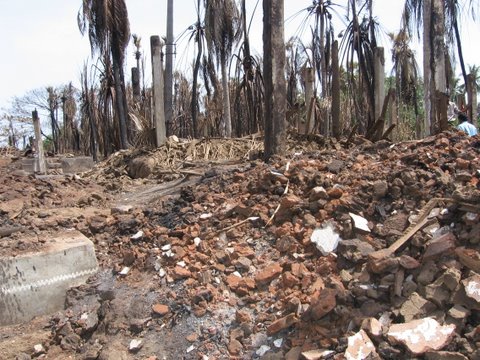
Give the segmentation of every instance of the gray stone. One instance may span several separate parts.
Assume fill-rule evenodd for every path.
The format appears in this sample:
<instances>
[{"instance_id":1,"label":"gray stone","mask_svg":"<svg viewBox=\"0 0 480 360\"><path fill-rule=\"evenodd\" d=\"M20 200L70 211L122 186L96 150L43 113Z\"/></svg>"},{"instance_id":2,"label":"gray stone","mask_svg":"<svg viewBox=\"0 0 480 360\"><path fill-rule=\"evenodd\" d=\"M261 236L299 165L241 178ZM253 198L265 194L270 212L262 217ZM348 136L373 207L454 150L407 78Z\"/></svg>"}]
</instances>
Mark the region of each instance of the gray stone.
<instances>
[{"instance_id":1,"label":"gray stone","mask_svg":"<svg viewBox=\"0 0 480 360\"><path fill-rule=\"evenodd\" d=\"M94 164L93 159L89 157L84 156L84 157L65 158L61 160L61 164L62 168L64 174L71 174L83 172L87 171L93 168Z\"/></svg>"},{"instance_id":2,"label":"gray stone","mask_svg":"<svg viewBox=\"0 0 480 360\"><path fill-rule=\"evenodd\" d=\"M400 309L400 313L404 318L406 322L423 317L427 315L436 309L436 306L431 302L425 299L415 292L411 295L409 299L403 303Z\"/></svg>"},{"instance_id":3,"label":"gray stone","mask_svg":"<svg viewBox=\"0 0 480 360\"><path fill-rule=\"evenodd\" d=\"M377 199L383 198L388 192L388 184L386 181L382 180L377 180L373 185L373 196Z\"/></svg>"}]
</instances>

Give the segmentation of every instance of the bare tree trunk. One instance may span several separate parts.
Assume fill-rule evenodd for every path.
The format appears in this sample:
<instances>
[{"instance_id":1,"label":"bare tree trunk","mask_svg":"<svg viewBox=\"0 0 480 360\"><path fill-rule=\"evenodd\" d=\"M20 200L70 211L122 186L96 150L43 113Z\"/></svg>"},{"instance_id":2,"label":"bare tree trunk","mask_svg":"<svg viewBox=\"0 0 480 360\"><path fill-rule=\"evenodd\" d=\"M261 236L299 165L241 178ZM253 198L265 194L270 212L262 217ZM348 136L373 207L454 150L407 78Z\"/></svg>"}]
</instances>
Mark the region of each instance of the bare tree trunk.
<instances>
[{"instance_id":1,"label":"bare tree trunk","mask_svg":"<svg viewBox=\"0 0 480 360\"><path fill-rule=\"evenodd\" d=\"M263 0L264 20L263 36L264 50L264 72L265 94L265 156L268 160L272 155L279 154L284 154L286 149L286 91L285 68L284 16L284 0Z\"/></svg>"},{"instance_id":2,"label":"bare tree trunk","mask_svg":"<svg viewBox=\"0 0 480 360\"><path fill-rule=\"evenodd\" d=\"M165 74L165 95L165 110L166 130L167 136L172 135L173 117L173 64L174 46L173 23L173 0L167 0L167 28L166 51Z\"/></svg>"},{"instance_id":3,"label":"bare tree trunk","mask_svg":"<svg viewBox=\"0 0 480 360\"><path fill-rule=\"evenodd\" d=\"M447 82L446 73L446 62L445 60L447 55L444 37L445 33L445 4L444 0L433 0L433 9L432 19L434 19L433 26L433 56L435 90L436 105L435 133L447 130L448 126L447 108L448 108Z\"/></svg>"},{"instance_id":4,"label":"bare tree trunk","mask_svg":"<svg viewBox=\"0 0 480 360\"><path fill-rule=\"evenodd\" d=\"M131 70L131 76L133 95L134 103L138 105L138 103L139 105L141 100L140 79L140 75L139 68L137 67L132 67Z\"/></svg>"},{"instance_id":5,"label":"bare tree trunk","mask_svg":"<svg viewBox=\"0 0 480 360\"><path fill-rule=\"evenodd\" d=\"M200 32L201 21L200 16L200 0L198 0L197 5L197 30L196 38L197 44L197 57L195 62L193 74L192 93L192 98L191 109L192 119L193 137L196 138L198 137L198 123L197 114L198 104L197 91L198 75L201 63L201 59L203 54L203 49L202 38Z\"/></svg>"},{"instance_id":6,"label":"bare tree trunk","mask_svg":"<svg viewBox=\"0 0 480 360\"><path fill-rule=\"evenodd\" d=\"M467 75L467 89L468 101L467 110L469 119L471 120L474 125L476 120L477 100L477 95L476 82L475 75L471 73Z\"/></svg>"},{"instance_id":7,"label":"bare tree trunk","mask_svg":"<svg viewBox=\"0 0 480 360\"><path fill-rule=\"evenodd\" d=\"M229 84L227 60L224 53L221 57L222 84L223 90L223 113L221 125L221 134L226 137L230 138L232 134L232 127L230 107L230 103Z\"/></svg>"},{"instance_id":8,"label":"bare tree trunk","mask_svg":"<svg viewBox=\"0 0 480 360\"><path fill-rule=\"evenodd\" d=\"M332 133L335 138L339 139L341 135L341 130L340 107L340 75L338 53L338 41L334 41L333 45L332 54Z\"/></svg>"},{"instance_id":9,"label":"bare tree trunk","mask_svg":"<svg viewBox=\"0 0 480 360\"><path fill-rule=\"evenodd\" d=\"M154 119L156 131L156 141L158 147L166 142L166 136L164 102L163 70L161 49L162 45L159 36L151 36L150 41L151 46L152 66L153 90L154 112Z\"/></svg>"},{"instance_id":10,"label":"bare tree trunk","mask_svg":"<svg viewBox=\"0 0 480 360\"><path fill-rule=\"evenodd\" d=\"M314 85L315 74L313 68L304 68L303 74L305 85L305 90L306 118L306 122L303 127L303 129L298 128L299 133L308 134L312 134L315 126L315 108Z\"/></svg>"},{"instance_id":11,"label":"bare tree trunk","mask_svg":"<svg viewBox=\"0 0 480 360\"><path fill-rule=\"evenodd\" d=\"M431 128L434 121L434 116L435 112L434 107L435 102L433 98L434 92L434 82L433 75L434 73L432 68L433 64L432 58L433 54L432 45L432 14L433 0L423 0L423 49L424 89L424 100L425 114L423 130L423 135L427 136L431 134Z\"/></svg>"}]
</instances>

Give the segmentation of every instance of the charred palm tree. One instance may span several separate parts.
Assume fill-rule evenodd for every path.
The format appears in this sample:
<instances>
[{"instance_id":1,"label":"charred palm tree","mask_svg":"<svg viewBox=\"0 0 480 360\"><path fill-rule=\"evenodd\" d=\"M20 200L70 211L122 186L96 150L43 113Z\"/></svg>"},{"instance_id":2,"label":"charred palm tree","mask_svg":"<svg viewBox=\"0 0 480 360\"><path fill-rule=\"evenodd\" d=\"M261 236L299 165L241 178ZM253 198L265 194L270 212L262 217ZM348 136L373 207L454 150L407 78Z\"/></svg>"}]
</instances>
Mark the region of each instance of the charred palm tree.
<instances>
[{"instance_id":1,"label":"charred palm tree","mask_svg":"<svg viewBox=\"0 0 480 360\"><path fill-rule=\"evenodd\" d=\"M419 117L419 111L417 94L418 74L418 66L415 59L414 54L409 45L410 38L406 30L404 29L397 34L392 33L388 34L390 39L392 42L392 56L393 70L395 77L395 85L397 98L403 103L412 107L413 105L416 123L416 134L418 139L421 135L421 125Z\"/></svg>"},{"instance_id":2,"label":"charred palm tree","mask_svg":"<svg viewBox=\"0 0 480 360\"><path fill-rule=\"evenodd\" d=\"M357 11L356 0L349 0L349 6L351 10L351 19L346 29L340 46L346 63L348 74L349 91L351 92L354 105L358 128L361 133L367 133L375 124L374 76L374 50L376 46L376 29L378 25L371 16L364 16L365 7L370 3L364 3ZM355 72L358 65L358 73ZM362 20L359 19L363 16Z\"/></svg>"},{"instance_id":3,"label":"charred palm tree","mask_svg":"<svg viewBox=\"0 0 480 360\"><path fill-rule=\"evenodd\" d=\"M223 113L221 125L221 134L227 137L231 137L232 132L232 128L230 106L229 81L228 66L234 45L238 40L241 33L240 31L241 23L239 17L239 12L234 0L206 0L205 29L207 43L210 51L215 55L217 62L221 65L222 76L223 98Z\"/></svg>"},{"instance_id":4,"label":"charred palm tree","mask_svg":"<svg viewBox=\"0 0 480 360\"><path fill-rule=\"evenodd\" d=\"M78 15L78 22L80 31L83 35L88 31L92 54L98 53L100 57L112 59L112 66L115 85L115 100L116 116L118 120L120 146L123 150L129 146L127 126L128 109L125 91L123 63L124 65L125 51L129 41L130 35L128 15L125 0L83 0L82 7Z\"/></svg>"}]
</instances>

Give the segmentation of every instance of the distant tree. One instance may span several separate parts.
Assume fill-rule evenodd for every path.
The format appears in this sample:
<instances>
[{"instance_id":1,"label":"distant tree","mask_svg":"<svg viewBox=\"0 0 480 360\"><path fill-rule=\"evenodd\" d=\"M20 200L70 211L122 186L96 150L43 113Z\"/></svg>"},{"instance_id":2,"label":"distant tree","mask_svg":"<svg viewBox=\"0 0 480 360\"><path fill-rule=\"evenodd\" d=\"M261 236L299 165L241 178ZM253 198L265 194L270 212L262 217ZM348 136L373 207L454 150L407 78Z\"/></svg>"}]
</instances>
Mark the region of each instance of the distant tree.
<instances>
[{"instance_id":1,"label":"distant tree","mask_svg":"<svg viewBox=\"0 0 480 360\"><path fill-rule=\"evenodd\" d=\"M125 50L128 44L130 36L130 31L128 13L125 0L83 0L81 9L78 15L78 23L80 32L84 35L88 32L92 55L97 52L103 58L111 57L113 66L113 71L115 91L115 101L116 113L119 125L120 143L121 148L124 149L129 146L127 126L128 110L125 87L124 74L123 68L125 56Z\"/></svg>"},{"instance_id":2,"label":"distant tree","mask_svg":"<svg viewBox=\"0 0 480 360\"><path fill-rule=\"evenodd\" d=\"M238 9L234 0L206 0L205 28L206 38L209 49L215 56L221 67L222 75L223 99L223 113L221 125L221 134L227 137L231 137L232 133L232 125L230 109L229 78L228 65L234 44L240 38L241 32L240 33L241 23Z\"/></svg>"},{"instance_id":3,"label":"distant tree","mask_svg":"<svg viewBox=\"0 0 480 360\"><path fill-rule=\"evenodd\" d=\"M23 118L30 118L32 110L36 109L42 112L46 113L50 121L51 134L53 149L54 153L59 151L59 140L60 128L58 118L58 111L61 110L61 87L57 88L52 86L41 88L39 88L27 91L24 95L13 98L12 105L12 115Z\"/></svg>"}]
</instances>

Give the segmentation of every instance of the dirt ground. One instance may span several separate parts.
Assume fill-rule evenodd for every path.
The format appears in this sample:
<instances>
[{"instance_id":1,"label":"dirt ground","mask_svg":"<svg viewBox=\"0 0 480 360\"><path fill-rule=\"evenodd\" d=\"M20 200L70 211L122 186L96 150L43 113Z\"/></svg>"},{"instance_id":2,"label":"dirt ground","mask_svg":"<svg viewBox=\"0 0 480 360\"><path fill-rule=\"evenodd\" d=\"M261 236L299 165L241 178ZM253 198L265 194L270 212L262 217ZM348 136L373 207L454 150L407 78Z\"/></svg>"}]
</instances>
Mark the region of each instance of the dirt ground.
<instances>
[{"instance_id":1,"label":"dirt ground","mask_svg":"<svg viewBox=\"0 0 480 360\"><path fill-rule=\"evenodd\" d=\"M173 141L157 151L127 151L117 153L85 174L42 177L22 174L18 157L11 154L0 159L0 248L3 254L15 255L24 251L41 250L46 238L63 229L77 229L94 242L100 270L87 284L69 291L65 310L34 319L31 323L0 328L0 359L348 359L480 359L480 300L467 290L478 285L480 229L480 140L452 132L418 141L396 144L383 141L374 144L360 137L348 144L318 137L290 139L288 154L266 163L258 159L261 148L258 138L191 142ZM445 330L454 325L455 330L436 345L425 343L420 350L393 336L392 326L432 318ZM333 237L323 232L329 228L339 245L326 250ZM396 247L386 256L380 251ZM6 229L17 229L11 234L2 232Z\"/></svg>"}]
</instances>

